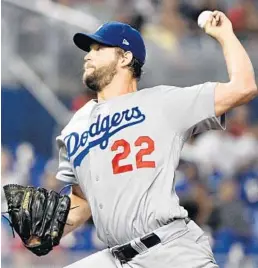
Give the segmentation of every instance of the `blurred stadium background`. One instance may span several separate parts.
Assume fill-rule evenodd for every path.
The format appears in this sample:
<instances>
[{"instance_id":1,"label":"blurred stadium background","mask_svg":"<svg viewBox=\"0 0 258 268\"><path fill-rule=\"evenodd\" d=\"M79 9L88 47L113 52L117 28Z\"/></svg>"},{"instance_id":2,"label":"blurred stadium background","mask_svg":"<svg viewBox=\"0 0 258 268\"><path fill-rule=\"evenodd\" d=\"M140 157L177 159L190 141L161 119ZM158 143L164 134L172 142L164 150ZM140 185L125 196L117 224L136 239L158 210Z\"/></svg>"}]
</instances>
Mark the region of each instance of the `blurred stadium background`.
<instances>
[{"instance_id":1,"label":"blurred stadium background","mask_svg":"<svg viewBox=\"0 0 258 268\"><path fill-rule=\"evenodd\" d=\"M160 84L184 86L210 81L227 81L227 73L222 53L218 44L199 30L196 24L196 20L201 11L207 9L219 9L225 12L232 20L236 33L249 53L258 76L258 0L54 0L2 0L2 102L1 111L2 115L1 166L2 184L13 183L40 185L49 189L60 189L62 185L54 177L58 165L55 138L74 113L78 109L94 96L81 83L83 53L73 45L72 36L77 31L93 32L99 25L108 20L117 20L129 23L143 33L147 44L148 56L140 88ZM218 264L226 268L258 267L258 99L246 106L239 107L227 115L227 130L223 132L212 131L195 137L188 142L184 148L177 174L177 192L192 218L209 233L211 242ZM92 221L63 239L61 245L47 256L39 258L33 256L25 250L17 237L13 240L11 230L7 222L3 219L1 225L2 234L1 252L2 267L61 267L103 248L102 243L97 239ZM6 204L2 193L2 211L6 210Z\"/></svg>"}]
</instances>

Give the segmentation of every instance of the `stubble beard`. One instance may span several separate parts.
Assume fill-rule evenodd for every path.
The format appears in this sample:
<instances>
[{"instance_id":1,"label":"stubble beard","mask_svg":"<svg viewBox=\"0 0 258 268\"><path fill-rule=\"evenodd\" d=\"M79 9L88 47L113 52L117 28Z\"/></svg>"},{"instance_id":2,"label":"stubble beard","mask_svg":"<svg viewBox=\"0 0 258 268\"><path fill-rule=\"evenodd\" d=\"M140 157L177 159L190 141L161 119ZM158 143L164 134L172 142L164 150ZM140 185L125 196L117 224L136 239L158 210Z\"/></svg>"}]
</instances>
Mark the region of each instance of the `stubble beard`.
<instances>
[{"instance_id":1,"label":"stubble beard","mask_svg":"<svg viewBox=\"0 0 258 268\"><path fill-rule=\"evenodd\" d=\"M86 86L93 91L98 93L102 91L105 87L111 83L113 79L117 72L116 68L117 64L117 60L115 60L112 62L107 66L103 66L99 68L94 70L91 74L87 75L84 72L83 78L83 82L85 85Z\"/></svg>"}]
</instances>

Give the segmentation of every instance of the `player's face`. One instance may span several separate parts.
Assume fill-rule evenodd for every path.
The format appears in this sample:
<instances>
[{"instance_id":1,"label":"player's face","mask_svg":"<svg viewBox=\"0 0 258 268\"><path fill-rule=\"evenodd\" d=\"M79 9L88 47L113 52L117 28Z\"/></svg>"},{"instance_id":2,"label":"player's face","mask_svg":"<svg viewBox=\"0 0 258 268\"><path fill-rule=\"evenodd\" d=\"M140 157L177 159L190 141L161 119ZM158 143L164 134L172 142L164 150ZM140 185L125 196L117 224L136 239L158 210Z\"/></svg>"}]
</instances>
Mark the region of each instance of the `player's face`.
<instances>
[{"instance_id":1,"label":"player's face","mask_svg":"<svg viewBox=\"0 0 258 268\"><path fill-rule=\"evenodd\" d=\"M85 60L84 68L83 81L86 86L92 90L96 92L100 92L103 88L110 84L117 72L118 56L115 49L116 48L103 46L98 44L93 44L89 53L85 56L84 60Z\"/></svg>"}]
</instances>

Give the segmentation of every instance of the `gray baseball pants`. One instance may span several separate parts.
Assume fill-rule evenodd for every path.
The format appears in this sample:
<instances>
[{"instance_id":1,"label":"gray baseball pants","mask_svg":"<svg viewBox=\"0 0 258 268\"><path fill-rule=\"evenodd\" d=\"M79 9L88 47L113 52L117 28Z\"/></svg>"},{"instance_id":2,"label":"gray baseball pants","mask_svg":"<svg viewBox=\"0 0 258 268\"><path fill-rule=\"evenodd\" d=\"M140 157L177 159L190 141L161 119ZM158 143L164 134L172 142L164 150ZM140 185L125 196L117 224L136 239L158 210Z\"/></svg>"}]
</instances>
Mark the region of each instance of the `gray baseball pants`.
<instances>
[{"instance_id":1,"label":"gray baseball pants","mask_svg":"<svg viewBox=\"0 0 258 268\"><path fill-rule=\"evenodd\" d=\"M158 268L218 268L218 266L215 262L208 239L200 227L192 220L187 225L184 220L177 220L169 224L161 227L153 232L161 239L162 242L148 249L144 244L142 244L139 238L131 241L131 245L139 254L135 256L132 260L122 265L119 260L112 255L111 249L106 249L91 255L68 266L65 268L79 268L83 267L92 268Z\"/></svg>"}]
</instances>

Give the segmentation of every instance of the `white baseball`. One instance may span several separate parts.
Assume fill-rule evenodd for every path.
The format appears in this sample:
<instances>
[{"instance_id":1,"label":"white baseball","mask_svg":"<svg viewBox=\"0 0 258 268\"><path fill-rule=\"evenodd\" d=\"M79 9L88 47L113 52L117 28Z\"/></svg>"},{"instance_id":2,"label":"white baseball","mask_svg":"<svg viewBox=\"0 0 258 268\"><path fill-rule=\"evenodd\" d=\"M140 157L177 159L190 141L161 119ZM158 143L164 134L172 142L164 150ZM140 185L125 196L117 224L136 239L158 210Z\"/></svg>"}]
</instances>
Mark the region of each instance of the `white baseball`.
<instances>
[{"instance_id":1,"label":"white baseball","mask_svg":"<svg viewBox=\"0 0 258 268\"><path fill-rule=\"evenodd\" d=\"M207 21L213 13L212 11L203 11L198 17L198 26L203 29Z\"/></svg>"}]
</instances>

